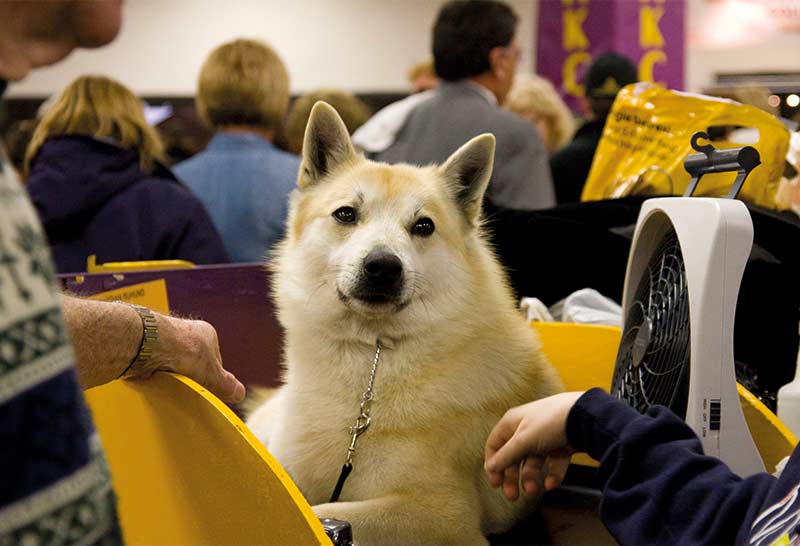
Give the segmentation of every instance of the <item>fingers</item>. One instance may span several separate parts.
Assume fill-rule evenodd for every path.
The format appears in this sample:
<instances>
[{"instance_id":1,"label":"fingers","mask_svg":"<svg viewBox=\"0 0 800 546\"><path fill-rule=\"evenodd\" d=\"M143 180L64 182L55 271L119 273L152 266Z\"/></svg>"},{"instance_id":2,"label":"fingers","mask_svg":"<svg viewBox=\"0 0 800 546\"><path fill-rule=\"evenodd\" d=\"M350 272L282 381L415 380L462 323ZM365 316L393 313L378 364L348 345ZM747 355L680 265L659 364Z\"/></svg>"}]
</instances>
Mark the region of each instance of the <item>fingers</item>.
<instances>
[{"instance_id":1,"label":"fingers","mask_svg":"<svg viewBox=\"0 0 800 546\"><path fill-rule=\"evenodd\" d=\"M492 487L499 487L503 483L504 477L504 472L491 472L487 471L487 475L490 483Z\"/></svg>"},{"instance_id":2,"label":"fingers","mask_svg":"<svg viewBox=\"0 0 800 546\"><path fill-rule=\"evenodd\" d=\"M217 332L211 324L201 320L182 319L177 317L161 316L160 331L164 336L160 336L159 357L156 361L158 369L177 372L194 380L227 403L237 403L242 401L245 395L245 388L232 373L223 368Z\"/></svg>"},{"instance_id":3,"label":"fingers","mask_svg":"<svg viewBox=\"0 0 800 546\"><path fill-rule=\"evenodd\" d=\"M200 344L204 349L195 362L190 362L190 378L193 374L198 378L207 378L207 381L200 381L208 390L227 403L237 403L243 401L245 394L245 387L232 373L224 369L222 361L217 333L212 325L204 321L194 321L198 327L198 332L201 337Z\"/></svg>"},{"instance_id":4,"label":"fingers","mask_svg":"<svg viewBox=\"0 0 800 546\"><path fill-rule=\"evenodd\" d=\"M570 463L570 455L566 454L555 456L549 457L549 464L548 473L544 480L544 487L547 492L560 486L565 476Z\"/></svg>"},{"instance_id":5,"label":"fingers","mask_svg":"<svg viewBox=\"0 0 800 546\"><path fill-rule=\"evenodd\" d=\"M544 477L545 458L537 456L528 456L523 464L521 475L521 482L523 490L529 494L537 494L543 485L545 491L550 491L560 486L566 474L570 461L570 455L565 453L564 454L552 455L546 459L547 465L547 473Z\"/></svg>"},{"instance_id":6,"label":"fingers","mask_svg":"<svg viewBox=\"0 0 800 546\"><path fill-rule=\"evenodd\" d=\"M518 464L526 454L528 450L521 440L522 423L525 405L507 411L490 433L485 446L485 469L487 473L496 472L502 472L509 466Z\"/></svg>"},{"instance_id":7,"label":"fingers","mask_svg":"<svg viewBox=\"0 0 800 546\"><path fill-rule=\"evenodd\" d=\"M516 500L519 496L519 479L520 477L518 465L512 465L505 469L503 484L502 486L504 495L510 500Z\"/></svg>"},{"instance_id":8,"label":"fingers","mask_svg":"<svg viewBox=\"0 0 800 546\"><path fill-rule=\"evenodd\" d=\"M509 410L494 427L487 438L484 456L487 463L493 458L495 454L514 434L519 424L519 420L513 410Z\"/></svg>"},{"instance_id":9,"label":"fingers","mask_svg":"<svg viewBox=\"0 0 800 546\"><path fill-rule=\"evenodd\" d=\"M502 487L506 497L514 501L519 495L520 484L524 492L537 493L543 487L546 491L560 486L566 472L572 450L566 439L566 421L572 407L583 393L579 392L558 394L511 409L503 416L488 436L485 448L485 459L484 468L492 487ZM545 470L545 461L549 461L549 468Z\"/></svg>"},{"instance_id":10,"label":"fingers","mask_svg":"<svg viewBox=\"0 0 800 546\"><path fill-rule=\"evenodd\" d=\"M220 372L219 379L213 384L207 385L207 388L225 402L230 403L239 403L245 398L245 386L230 372L225 370L220 367Z\"/></svg>"},{"instance_id":11,"label":"fingers","mask_svg":"<svg viewBox=\"0 0 800 546\"><path fill-rule=\"evenodd\" d=\"M525 439L525 432L519 427L515 432L486 462L486 467L488 471L500 471L508 467L517 465L527 454L530 450L530 447Z\"/></svg>"},{"instance_id":12,"label":"fingers","mask_svg":"<svg viewBox=\"0 0 800 546\"><path fill-rule=\"evenodd\" d=\"M522 486L524 491L529 494L536 494L542 481L542 468L544 464L544 459L545 458L533 455L526 456L526 458L522 466L521 477Z\"/></svg>"}]
</instances>

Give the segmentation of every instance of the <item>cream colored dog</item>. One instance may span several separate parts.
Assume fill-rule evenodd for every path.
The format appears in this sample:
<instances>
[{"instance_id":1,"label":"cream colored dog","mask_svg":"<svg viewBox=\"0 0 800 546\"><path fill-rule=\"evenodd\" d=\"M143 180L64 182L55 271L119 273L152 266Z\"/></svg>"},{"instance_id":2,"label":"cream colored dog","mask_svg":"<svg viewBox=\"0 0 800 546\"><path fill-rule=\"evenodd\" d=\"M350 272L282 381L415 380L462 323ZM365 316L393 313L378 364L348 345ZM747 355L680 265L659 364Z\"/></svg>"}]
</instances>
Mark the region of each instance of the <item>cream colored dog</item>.
<instances>
[{"instance_id":1,"label":"cream colored dog","mask_svg":"<svg viewBox=\"0 0 800 546\"><path fill-rule=\"evenodd\" d=\"M297 191L292 199L286 237L273 254L273 293L286 334L285 385L247 420L250 428L291 475L319 517L333 517L350 522L357 545L486 544L485 535L506 530L525 512L533 499L510 502L490 486L482 469L484 443L491 428L510 407L560 391L560 381L541 353L536 335L516 308L502 269L485 242L480 225L481 202L491 174L495 142L493 135L477 136L457 151L440 167L391 166L368 161L354 151L344 124L332 107L320 102L313 109L306 131ZM375 375L369 427L357 439L352 472L343 487L339 502L329 502L351 444L351 430L369 381L378 339L382 348Z\"/></svg>"}]
</instances>

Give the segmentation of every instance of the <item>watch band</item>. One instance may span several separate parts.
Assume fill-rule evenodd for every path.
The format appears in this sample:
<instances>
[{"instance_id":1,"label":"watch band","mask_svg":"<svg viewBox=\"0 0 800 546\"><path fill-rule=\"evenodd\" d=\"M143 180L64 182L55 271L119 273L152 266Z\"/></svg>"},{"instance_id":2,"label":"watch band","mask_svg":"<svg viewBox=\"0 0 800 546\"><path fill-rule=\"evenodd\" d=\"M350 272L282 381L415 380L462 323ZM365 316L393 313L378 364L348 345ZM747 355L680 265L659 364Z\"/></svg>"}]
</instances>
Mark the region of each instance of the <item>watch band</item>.
<instances>
[{"instance_id":1,"label":"watch band","mask_svg":"<svg viewBox=\"0 0 800 546\"><path fill-rule=\"evenodd\" d=\"M147 365L152 355L153 349L158 339L158 333L157 322L152 310L146 307L131 303L119 301L134 309L139 315L142 321L143 329L142 340L137 354L120 376L138 375Z\"/></svg>"}]
</instances>

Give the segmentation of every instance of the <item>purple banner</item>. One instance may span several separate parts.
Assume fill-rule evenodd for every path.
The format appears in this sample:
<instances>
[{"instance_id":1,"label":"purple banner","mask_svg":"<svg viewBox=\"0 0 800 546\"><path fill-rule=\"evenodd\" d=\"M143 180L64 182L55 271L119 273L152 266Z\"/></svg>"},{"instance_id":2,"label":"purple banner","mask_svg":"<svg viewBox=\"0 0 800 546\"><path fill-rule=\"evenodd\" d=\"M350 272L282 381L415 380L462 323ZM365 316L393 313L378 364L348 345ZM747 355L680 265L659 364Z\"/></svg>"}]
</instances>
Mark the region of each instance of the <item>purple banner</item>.
<instances>
[{"instance_id":1,"label":"purple banner","mask_svg":"<svg viewBox=\"0 0 800 546\"><path fill-rule=\"evenodd\" d=\"M574 111L579 110L580 99L583 95L583 81L593 58L611 50L627 56L637 64L640 80L653 81L673 89L684 89L685 32L684 28L685 0L540 0L538 10L537 53L536 70L538 74L551 80Z\"/></svg>"}]
</instances>

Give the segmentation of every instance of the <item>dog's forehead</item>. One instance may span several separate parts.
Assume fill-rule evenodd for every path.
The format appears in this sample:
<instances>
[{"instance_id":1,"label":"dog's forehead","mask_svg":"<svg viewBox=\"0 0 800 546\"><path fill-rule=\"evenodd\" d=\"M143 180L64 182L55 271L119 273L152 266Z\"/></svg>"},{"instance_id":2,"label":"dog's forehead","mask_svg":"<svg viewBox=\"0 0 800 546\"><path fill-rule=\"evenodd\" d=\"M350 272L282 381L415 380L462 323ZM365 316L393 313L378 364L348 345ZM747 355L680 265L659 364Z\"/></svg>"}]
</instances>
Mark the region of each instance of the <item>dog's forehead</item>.
<instances>
[{"instance_id":1,"label":"dog's forehead","mask_svg":"<svg viewBox=\"0 0 800 546\"><path fill-rule=\"evenodd\" d=\"M413 196L418 199L427 200L439 196L440 183L435 168L429 167L416 167L408 165L391 165L367 161L357 167L342 175L339 179L337 184L339 191L359 193L365 200L375 199L386 200L403 200Z\"/></svg>"}]
</instances>

